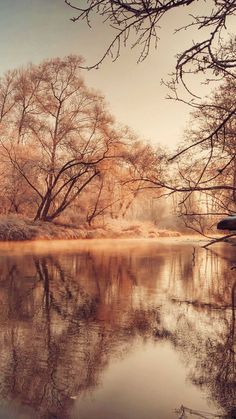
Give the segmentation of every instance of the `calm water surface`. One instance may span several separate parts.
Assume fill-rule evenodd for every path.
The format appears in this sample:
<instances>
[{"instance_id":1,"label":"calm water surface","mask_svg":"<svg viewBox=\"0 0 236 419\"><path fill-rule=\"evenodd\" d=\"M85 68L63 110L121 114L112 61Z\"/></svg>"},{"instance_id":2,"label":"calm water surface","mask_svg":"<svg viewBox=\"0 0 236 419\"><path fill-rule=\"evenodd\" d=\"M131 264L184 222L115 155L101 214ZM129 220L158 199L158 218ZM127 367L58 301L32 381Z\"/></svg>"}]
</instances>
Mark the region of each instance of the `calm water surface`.
<instances>
[{"instance_id":1,"label":"calm water surface","mask_svg":"<svg viewBox=\"0 0 236 419\"><path fill-rule=\"evenodd\" d=\"M32 418L87 419L159 419L212 417L236 418L235 335L236 271L230 269L236 262L235 247L217 246L207 251L194 242L166 241L112 241L29 243L0 245L0 418L28 419Z\"/></svg>"}]
</instances>

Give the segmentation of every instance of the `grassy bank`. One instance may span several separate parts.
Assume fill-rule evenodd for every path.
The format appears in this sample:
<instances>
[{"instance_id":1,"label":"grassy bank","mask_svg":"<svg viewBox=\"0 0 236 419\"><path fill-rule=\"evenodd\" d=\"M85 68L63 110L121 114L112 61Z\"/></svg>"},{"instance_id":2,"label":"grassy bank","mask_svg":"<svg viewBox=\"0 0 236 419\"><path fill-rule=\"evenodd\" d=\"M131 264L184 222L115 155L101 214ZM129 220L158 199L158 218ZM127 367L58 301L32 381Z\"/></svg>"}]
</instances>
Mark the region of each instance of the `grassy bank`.
<instances>
[{"instance_id":1,"label":"grassy bank","mask_svg":"<svg viewBox=\"0 0 236 419\"><path fill-rule=\"evenodd\" d=\"M15 216L2 216L0 219L0 241L17 241L36 240L79 239L110 238L147 238L170 237L176 237L181 235L177 231L159 230L156 227L149 224L141 223L131 223L115 221L107 223L105 226L98 226L90 229L87 225L81 227L38 221L32 221L32 220Z\"/></svg>"}]
</instances>

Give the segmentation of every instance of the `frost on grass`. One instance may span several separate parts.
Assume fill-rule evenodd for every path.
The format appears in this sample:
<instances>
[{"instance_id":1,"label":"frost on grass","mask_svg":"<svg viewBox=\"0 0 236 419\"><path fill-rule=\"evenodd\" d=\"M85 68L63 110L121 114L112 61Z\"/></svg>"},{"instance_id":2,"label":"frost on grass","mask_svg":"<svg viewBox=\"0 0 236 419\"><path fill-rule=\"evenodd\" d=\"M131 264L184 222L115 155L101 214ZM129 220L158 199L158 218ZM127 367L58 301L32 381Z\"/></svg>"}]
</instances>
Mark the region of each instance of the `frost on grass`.
<instances>
[{"instance_id":1,"label":"frost on grass","mask_svg":"<svg viewBox=\"0 0 236 419\"><path fill-rule=\"evenodd\" d=\"M17 217L18 216L4 216L0 217L0 241L14 241L37 240L68 239L118 238L148 238L169 237L175 237L180 235L179 232L167 230L158 230L155 226L150 223L132 222L132 223L122 220L111 220L104 225L98 225L91 228L86 225L78 226L73 226L37 221L35 222L29 219Z\"/></svg>"}]
</instances>

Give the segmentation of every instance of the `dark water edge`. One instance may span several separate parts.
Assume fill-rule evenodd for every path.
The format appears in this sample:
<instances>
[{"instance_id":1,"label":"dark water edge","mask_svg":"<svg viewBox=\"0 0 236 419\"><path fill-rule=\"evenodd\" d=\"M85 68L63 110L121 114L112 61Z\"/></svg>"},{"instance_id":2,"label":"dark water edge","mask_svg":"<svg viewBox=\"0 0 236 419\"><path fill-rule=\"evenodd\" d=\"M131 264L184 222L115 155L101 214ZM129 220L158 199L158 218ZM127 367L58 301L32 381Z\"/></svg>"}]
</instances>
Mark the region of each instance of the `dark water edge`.
<instances>
[{"instance_id":1,"label":"dark water edge","mask_svg":"<svg viewBox=\"0 0 236 419\"><path fill-rule=\"evenodd\" d=\"M161 419L201 417L200 412L207 412L227 418L235 418L236 393L235 362L235 325L236 271L230 269L236 262L235 248L221 244L208 251L192 240L167 239L163 240L116 240L64 242L6 243L0 245L0 418L119 419ZM182 405L186 406L184 417L179 409ZM188 408L196 411L194 416Z\"/></svg>"}]
</instances>

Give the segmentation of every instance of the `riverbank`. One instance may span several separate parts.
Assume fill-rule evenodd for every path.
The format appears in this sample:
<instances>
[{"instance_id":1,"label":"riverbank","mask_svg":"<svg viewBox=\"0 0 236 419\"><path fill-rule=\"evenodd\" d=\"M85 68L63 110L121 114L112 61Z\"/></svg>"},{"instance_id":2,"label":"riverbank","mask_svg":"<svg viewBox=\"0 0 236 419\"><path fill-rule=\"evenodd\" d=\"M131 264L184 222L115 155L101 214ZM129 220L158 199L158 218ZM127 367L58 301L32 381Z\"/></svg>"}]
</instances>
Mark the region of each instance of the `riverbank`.
<instances>
[{"instance_id":1,"label":"riverbank","mask_svg":"<svg viewBox=\"0 0 236 419\"><path fill-rule=\"evenodd\" d=\"M150 224L136 222L136 223L121 222L116 221L107 223L103 226L91 227L84 225L80 227L49 222L35 221L28 219L15 216L2 216L0 219L0 241L18 241L41 240L62 240L85 239L95 239L106 238L110 239L117 238L147 238L170 237L178 237L182 234L176 231L165 230L161 230Z\"/></svg>"}]
</instances>

